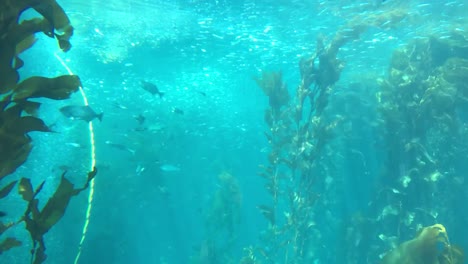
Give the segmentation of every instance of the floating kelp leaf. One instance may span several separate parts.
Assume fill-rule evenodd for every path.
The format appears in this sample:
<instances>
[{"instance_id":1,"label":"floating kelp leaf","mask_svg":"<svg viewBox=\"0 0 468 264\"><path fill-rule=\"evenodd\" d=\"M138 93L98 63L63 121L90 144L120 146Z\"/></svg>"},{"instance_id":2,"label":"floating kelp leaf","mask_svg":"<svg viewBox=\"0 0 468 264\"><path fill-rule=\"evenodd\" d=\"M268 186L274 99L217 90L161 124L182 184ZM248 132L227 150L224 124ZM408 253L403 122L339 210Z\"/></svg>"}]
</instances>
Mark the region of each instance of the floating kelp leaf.
<instances>
[{"instance_id":1,"label":"floating kelp leaf","mask_svg":"<svg viewBox=\"0 0 468 264\"><path fill-rule=\"evenodd\" d=\"M28 201L28 202L32 200L34 196L32 185L29 179L25 178L21 178L20 181L18 191L18 193L22 196L23 200Z\"/></svg>"},{"instance_id":2,"label":"floating kelp leaf","mask_svg":"<svg viewBox=\"0 0 468 264\"><path fill-rule=\"evenodd\" d=\"M11 100L12 94L10 94L2 98L2 100L0 102L0 111L2 111L3 112L7 106L11 103Z\"/></svg>"},{"instance_id":3,"label":"floating kelp leaf","mask_svg":"<svg viewBox=\"0 0 468 264\"><path fill-rule=\"evenodd\" d=\"M13 123L22 116L21 115L21 114L23 110L20 105L16 105L16 104L8 108L2 112L0 112L0 116L2 117L4 123Z\"/></svg>"},{"instance_id":4,"label":"floating kelp leaf","mask_svg":"<svg viewBox=\"0 0 468 264\"><path fill-rule=\"evenodd\" d=\"M21 51L22 48L30 47L34 44L34 40L31 39L31 34L38 33L36 32L41 32L45 33L48 37L53 37L53 29L50 24L46 19L36 17L28 20L23 20L20 24L12 25L12 30L8 32L8 37L10 41L13 46L14 56L18 54L17 51Z\"/></svg>"},{"instance_id":5,"label":"floating kelp leaf","mask_svg":"<svg viewBox=\"0 0 468 264\"><path fill-rule=\"evenodd\" d=\"M18 181L14 181L10 183L1 189L0 190L0 199L1 199L7 196L10 192L16 183Z\"/></svg>"},{"instance_id":6,"label":"floating kelp leaf","mask_svg":"<svg viewBox=\"0 0 468 264\"><path fill-rule=\"evenodd\" d=\"M17 48L20 50L29 43L31 34L42 31L47 34L46 32L49 25L48 21L40 18L34 18L34 19L22 21L20 24L16 24L16 20L8 25L9 30L0 32L2 35L2 41L0 41L0 48L1 52L0 61L0 93L5 93L13 89L19 80L19 76L17 69L21 67L23 62L17 57ZM17 47L18 43L21 47ZM25 42L20 45L24 40Z\"/></svg>"},{"instance_id":7,"label":"floating kelp leaf","mask_svg":"<svg viewBox=\"0 0 468 264\"><path fill-rule=\"evenodd\" d=\"M20 181L18 191L18 193L22 196L23 200L28 201L26 202L31 202L34 198L42 189L45 183L45 181L43 181L33 192L32 186L29 179L25 178L21 178Z\"/></svg>"},{"instance_id":8,"label":"floating kelp leaf","mask_svg":"<svg viewBox=\"0 0 468 264\"><path fill-rule=\"evenodd\" d=\"M28 133L32 131L34 131L51 132L50 128L46 125L44 123L41 119L31 116L24 116L20 118L15 122L8 127L8 131L15 134L19 135Z\"/></svg>"},{"instance_id":9,"label":"floating kelp leaf","mask_svg":"<svg viewBox=\"0 0 468 264\"><path fill-rule=\"evenodd\" d=\"M55 0L44 0L37 3L40 3L33 6L33 8L39 13L47 19L50 23L59 33L58 35L56 32L55 36L59 43L60 48L64 51L68 51L71 47L69 40L73 34L73 28L70 23L69 19L60 5L59 6Z\"/></svg>"},{"instance_id":10,"label":"floating kelp leaf","mask_svg":"<svg viewBox=\"0 0 468 264\"><path fill-rule=\"evenodd\" d=\"M18 56L21 53L27 49L29 49L37 40L34 34L31 34L19 42L16 46L15 52L15 56L12 64L14 69L17 70L22 67L23 67L24 63Z\"/></svg>"},{"instance_id":11,"label":"floating kelp leaf","mask_svg":"<svg viewBox=\"0 0 468 264\"><path fill-rule=\"evenodd\" d=\"M12 89L19 79L19 75L16 70L12 66L12 61L15 55L15 51L14 47L5 41L0 41L0 51L1 49L0 58L0 94L8 92Z\"/></svg>"},{"instance_id":12,"label":"floating kelp leaf","mask_svg":"<svg viewBox=\"0 0 468 264\"><path fill-rule=\"evenodd\" d=\"M81 82L78 76L74 75L66 75L54 78L50 78L42 77L37 76L29 78L23 81L16 87L14 91L13 100L19 100L29 98L46 97L51 99L60 100L69 98L71 94L77 90L81 86Z\"/></svg>"},{"instance_id":13,"label":"floating kelp leaf","mask_svg":"<svg viewBox=\"0 0 468 264\"><path fill-rule=\"evenodd\" d=\"M17 167L24 163L31 150L32 147L30 143L31 142L30 138L7 135L8 136L4 135L0 130L0 155L3 159L0 159L0 179L15 171Z\"/></svg>"},{"instance_id":14,"label":"floating kelp leaf","mask_svg":"<svg viewBox=\"0 0 468 264\"><path fill-rule=\"evenodd\" d=\"M54 194L47 202L43 209L39 212L38 205L38 199L34 198L41 191L44 181L32 194L32 187L28 179L21 179L20 184L20 193L23 197L23 199L29 201L27 209L23 217L26 224L26 228L30 234L31 238L33 241L33 250L31 251L34 259L33 263L42 263L46 258L43 237L50 229L54 225L62 218L69 203L71 198L87 188L89 186L89 182L94 178L97 172L96 167L92 172L88 173L88 177L85 185L81 188L75 189L73 185L69 180L65 178L65 172L61 176L61 180Z\"/></svg>"},{"instance_id":15,"label":"floating kelp leaf","mask_svg":"<svg viewBox=\"0 0 468 264\"><path fill-rule=\"evenodd\" d=\"M87 177L87 181L84 187L82 188L85 189L89 186L89 184L93 178L97 175L97 171L98 173L96 166L95 168L94 166L93 171L89 172Z\"/></svg>"},{"instance_id":16,"label":"floating kelp leaf","mask_svg":"<svg viewBox=\"0 0 468 264\"><path fill-rule=\"evenodd\" d=\"M18 57L15 57L13 61L12 66L14 70L17 70L24 66L24 61Z\"/></svg>"},{"instance_id":17,"label":"floating kelp leaf","mask_svg":"<svg viewBox=\"0 0 468 264\"><path fill-rule=\"evenodd\" d=\"M74 189L73 184L69 180L65 178L63 172L60 183L56 191L52 197L48 201L42 210L39 214L39 218L35 220L37 225L38 231L44 234L49 231L50 228L57 223L60 218L62 217L69 202L72 196L77 195L80 191L80 189Z\"/></svg>"},{"instance_id":18,"label":"floating kelp leaf","mask_svg":"<svg viewBox=\"0 0 468 264\"><path fill-rule=\"evenodd\" d=\"M11 128L18 127L18 122L31 122L31 120L20 121L23 115L23 112L33 115L38 111L36 110L40 107L40 103L23 100L19 100L13 104L13 103L7 108L0 112L0 128L5 132L10 134L10 136L18 136L22 137L26 132L20 133L22 132L12 132L16 130ZM5 102L6 105L10 102ZM38 121L32 121L37 122Z\"/></svg>"},{"instance_id":19,"label":"floating kelp leaf","mask_svg":"<svg viewBox=\"0 0 468 264\"><path fill-rule=\"evenodd\" d=\"M23 100L19 100L15 101L15 102L18 107L19 107L28 114L32 115L36 115L41 103L29 101Z\"/></svg>"},{"instance_id":20,"label":"floating kelp leaf","mask_svg":"<svg viewBox=\"0 0 468 264\"><path fill-rule=\"evenodd\" d=\"M31 47L36 43L37 39L34 34L32 34L23 39L18 43L16 45L15 54L18 55Z\"/></svg>"},{"instance_id":21,"label":"floating kelp leaf","mask_svg":"<svg viewBox=\"0 0 468 264\"><path fill-rule=\"evenodd\" d=\"M0 235L4 233L6 230L15 225L15 224L16 223L12 222L5 224L0 222Z\"/></svg>"},{"instance_id":22,"label":"floating kelp leaf","mask_svg":"<svg viewBox=\"0 0 468 264\"><path fill-rule=\"evenodd\" d=\"M10 67L5 67L0 60L0 94L6 93L12 89L19 79L19 76L15 69L14 69ZM2 54L4 51L0 44L0 49Z\"/></svg>"},{"instance_id":23,"label":"floating kelp leaf","mask_svg":"<svg viewBox=\"0 0 468 264\"><path fill-rule=\"evenodd\" d=\"M0 180L14 171L25 162L32 148L31 139L26 133L33 131L51 131L41 119L26 114L35 115L40 103L27 101L30 98L45 97L53 99L66 99L82 84L77 76L66 76L54 78L33 77L25 80L18 84L20 77L18 71L25 63L17 56L32 46L36 40L34 34L41 31L50 37L55 37L58 41L60 48L65 51L69 50L71 46L69 40L73 33L73 29L67 16L55 0L27 1L20 0L14 1L0 1L0 158ZM60 219L71 196L75 195L89 185L89 180L94 177L95 171L88 175L88 180L85 187L67 192L59 188L41 212L38 208L39 200L35 198L44 185L43 181L35 191L28 179L21 179L19 183L19 193L28 203L24 216L19 222L24 221L33 241L32 259L31 263L41 263L46 259L43 235L54 224ZM22 245L19 241L13 238L8 238L0 242L0 254L8 249ZM26 19L19 23L21 14L32 7L45 18ZM10 193L16 182L12 182L0 189L0 198L6 197ZM0 234L13 225L0 223ZM59 202L60 198L64 198L66 202ZM7 213L0 212L0 217Z\"/></svg>"},{"instance_id":24,"label":"floating kelp leaf","mask_svg":"<svg viewBox=\"0 0 468 264\"><path fill-rule=\"evenodd\" d=\"M0 242L0 254L1 254L6 251L12 248L21 246L22 243L16 239L11 237L9 237Z\"/></svg>"}]
</instances>

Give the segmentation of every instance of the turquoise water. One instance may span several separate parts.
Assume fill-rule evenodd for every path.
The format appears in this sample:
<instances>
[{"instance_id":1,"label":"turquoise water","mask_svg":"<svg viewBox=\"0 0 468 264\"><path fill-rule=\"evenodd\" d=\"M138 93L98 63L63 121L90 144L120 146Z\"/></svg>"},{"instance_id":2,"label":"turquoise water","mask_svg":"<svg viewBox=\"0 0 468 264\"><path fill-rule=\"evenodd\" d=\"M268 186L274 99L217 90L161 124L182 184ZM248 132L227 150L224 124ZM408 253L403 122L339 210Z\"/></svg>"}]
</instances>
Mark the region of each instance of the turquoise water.
<instances>
[{"instance_id":1,"label":"turquoise water","mask_svg":"<svg viewBox=\"0 0 468 264\"><path fill-rule=\"evenodd\" d=\"M89 203L87 191L73 198L63 219L45 236L47 263L73 263L80 251L79 263L379 263L386 252L415 237L421 228L439 223L445 225L451 243L467 248L465 225L468 221L465 202L468 198L466 178L467 128L468 21L466 1L285 1L254 0L210 1L74 1L59 1L75 29L70 52L62 53L53 39L38 34L39 41L20 57L26 62L20 72L22 78L37 75L52 77L67 74L67 67L79 76L90 105L96 113L104 113L102 122L94 120L97 173L91 211L87 214ZM82 96L78 91L67 101L44 100L39 114L56 133L32 133L34 148L27 162L9 177L31 177L34 186L47 179L39 198L42 204L54 192L63 169L77 186L84 184L91 160L88 123L67 119L57 109L70 104L83 104ZM341 70L338 80L323 89L327 106L318 111L318 96L306 101L300 127L310 123L310 132L302 134L288 114L295 112L297 88L301 86L300 59L314 55L320 38L327 47L338 36L346 36L356 24L367 26L359 35L340 46L337 55ZM272 127L265 121L265 111L272 103L255 81L266 71L281 71L291 99ZM0 255L1 263L29 263L32 242L20 224L7 232L22 241L23 245ZM20 215L24 210L24 202L17 196L7 198L6 207ZM141 80L155 84L165 94L161 98L142 89ZM265 167L274 168L277 185L271 188L272 178L261 177ZM408 59L410 66L398 68L396 53ZM293 168L275 159L275 155L298 164ZM83 226L88 215L89 227L82 243ZM458 58L457 64L446 64L449 58ZM266 215L273 207L274 221ZM318 67L325 60L317 59L314 63Z\"/></svg>"}]
</instances>

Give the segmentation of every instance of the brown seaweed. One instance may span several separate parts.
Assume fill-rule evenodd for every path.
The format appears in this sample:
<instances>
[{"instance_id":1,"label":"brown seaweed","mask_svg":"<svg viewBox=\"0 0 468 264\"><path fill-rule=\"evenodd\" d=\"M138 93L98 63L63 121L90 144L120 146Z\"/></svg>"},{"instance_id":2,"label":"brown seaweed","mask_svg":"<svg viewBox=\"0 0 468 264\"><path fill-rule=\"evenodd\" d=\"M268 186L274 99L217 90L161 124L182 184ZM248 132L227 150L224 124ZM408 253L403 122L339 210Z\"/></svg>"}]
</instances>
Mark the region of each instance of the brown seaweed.
<instances>
[{"instance_id":1,"label":"brown seaweed","mask_svg":"<svg viewBox=\"0 0 468 264\"><path fill-rule=\"evenodd\" d=\"M73 29L68 18L61 7L54 0L40 1L5 1L0 3L0 34L2 38L0 42L0 98L0 154L2 158L0 162L0 179L13 172L19 166L25 162L31 150L31 139L26 134L33 131L51 132L40 118L27 115L35 115L40 104L29 100L33 98L43 97L58 100L66 99L77 90L81 83L77 76L61 76L53 78L48 78L37 76L31 77L18 83L20 79L18 70L25 63L18 57L20 53L29 48L36 42L35 33L42 32L49 36L57 39L62 50L66 51L71 47L69 40L73 33ZM33 7L42 16L19 22L19 18L22 12Z\"/></svg>"},{"instance_id":2,"label":"brown seaweed","mask_svg":"<svg viewBox=\"0 0 468 264\"><path fill-rule=\"evenodd\" d=\"M279 72L269 71L263 71L261 77L255 77L254 79L258 85L269 98L269 104L273 111L273 115L274 114L279 112L280 108L288 104L290 97L287 88L286 84L282 80L282 73L278 71Z\"/></svg>"},{"instance_id":3,"label":"brown seaweed","mask_svg":"<svg viewBox=\"0 0 468 264\"><path fill-rule=\"evenodd\" d=\"M17 181L14 181L12 182L0 189L0 199L1 199L7 196L13 188Z\"/></svg>"},{"instance_id":4,"label":"brown seaweed","mask_svg":"<svg viewBox=\"0 0 468 264\"><path fill-rule=\"evenodd\" d=\"M74 32L66 13L55 0L22 0L14 1L0 1L0 138L0 181L13 172L26 161L32 148L32 141L28 134L34 131L51 132L50 128L36 115L40 104L30 100L34 98L48 98L56 100L66 99L82 85L78 76L62 76L51 78L36 76L21 80L18 70L26 63L19 57L21 53L33 46L36 41L35 33L41 32L50 37L57 39L58 44L63 51L67 51L72 47L69 41ZM24 178L19 181L19 192L28 204L27 209L22 219L14 223L0 223L0 235L20 222L24 221L33 241L33 258L32 263L42 263L46 257L43 236L63 215L71 197L77 194L86 188L96 172L92 171L88 176L88 180L83 188L74 189L72 184L62 175L61 183L41 212L38 208L39 201L35 198L42 188L44 181L34 192L29 180ZM9 236L0 242L0 253L21 245L21 242ZM16 182L16 180L0 188L0 199L9 195ZM41 16L21 21L20 17L23 12L33 9ZM5 216L6 212L0 211L0 217Z\"/></svg>"},{"instance_id":5,"label":"brown seaweed","mask_svg":"<svg viewBox=\"0 0 468 264\"><path fill-rule=\"evenodd\" d=\"M447 232L444 226L440 224L435 224L435 225L423 228L415 238L405 242L389 253L382 259L382 264L398 264L402 263L411 264L463 264L463 252L458 247L454 247L450 245ZM437 247L441 245L443 249L442 251Z\"/></svg>"},{"instance_id":6,"label":"brown seaweed","mask_svg":"<svg viewBox=\"0 0 468 264\"><path fill-rule=\"evenodd\" d=\"M76 92L81 83L79 77L74 75L67 75L54 78L48 78L36 76L35 77L31 77L18 84L16 88L14 89L13 100L21 100L29 98L34 98L43 97L58 100L68 99L72 93Z\"/></svg>"},{"instance_id":7,"label":"brown seaweed","mask_svg":"<svg viewBox=\"0 0 468 264\"><path fill-rule=\"evenodd\" d=\"M65 171L62 175L59 185L53 195L49 199L43 208L39 211L39 201L36 197L46 182L44 180L34 192L29 179L22 178L19 185L19 192L24 200L28 202L28 206L23 216L22 220L26 222L26 227L33 241L32 258L34 259L33 263L41 263L46 259L45 250L46 249L43 237L63 216L71 198L79 194L89 186L89 182L95 177L97 171L95 168L92 172L88 173L87 181L83 187L75 189L73 184L69 180L65 178Z\"/></svg>"},{"instance_id":8,"label":"brown seaweed","mask_svg":"<svg viewBox=\"0 0 468 264\"><path fill-rule=\"evenodd\" d=\"M16 247L21 246L22 243L18 240L12 237L8 237L1 241L0 244L0 255L4 252L12 248Z\"/></svg>"}]
</instances>

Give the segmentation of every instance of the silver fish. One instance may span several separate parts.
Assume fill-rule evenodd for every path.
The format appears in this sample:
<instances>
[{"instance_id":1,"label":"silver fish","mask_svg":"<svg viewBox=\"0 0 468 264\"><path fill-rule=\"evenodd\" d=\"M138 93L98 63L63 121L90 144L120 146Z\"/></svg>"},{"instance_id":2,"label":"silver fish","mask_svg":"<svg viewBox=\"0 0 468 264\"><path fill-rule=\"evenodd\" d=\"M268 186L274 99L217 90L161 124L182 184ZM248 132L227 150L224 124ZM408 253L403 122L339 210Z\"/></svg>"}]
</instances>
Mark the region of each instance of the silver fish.
<instances>
[{"instance_id":1,"label":"silver fish","mask_svg":"<svg viewBox=\"0 0 468 264\"><path fill-rule=\"evenodd\" d=\"M131 149L126 146L122 144L116 143L110 142L112 141L107 140L106 142L105 140L105 144L106 144L114 148L121 150L130 152L131 154L135 154L135 150Z\"/></svg>"},{"instance_id":2,"label":"silver fish","mask_svg":"<svg viewBox=\"0 0 468 264\"><path fill-rule=\"evenodd\" d=\"M160 166L160 169L165 172L176 172L180 171L180 168L176 166L168 164L165 164Z\"/></svg>"}]
</instances>

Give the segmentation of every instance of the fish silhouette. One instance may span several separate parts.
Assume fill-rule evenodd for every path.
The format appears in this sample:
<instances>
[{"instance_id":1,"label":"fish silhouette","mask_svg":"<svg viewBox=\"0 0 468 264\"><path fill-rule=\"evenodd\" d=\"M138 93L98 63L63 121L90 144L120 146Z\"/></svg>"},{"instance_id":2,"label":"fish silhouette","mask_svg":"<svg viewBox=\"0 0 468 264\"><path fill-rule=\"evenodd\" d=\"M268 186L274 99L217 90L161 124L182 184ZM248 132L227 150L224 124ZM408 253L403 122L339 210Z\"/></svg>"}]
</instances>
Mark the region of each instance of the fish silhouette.
<instances>
[{"instance_id":1,"label":"fish silhouette","mask_svg":"<svg viewBox=\"0 0 468 264\"><path fill-rule=\"evenodd\" d=\"M164 94L163 92L159 91L158 87L155 84L142 80L141 83L142 88L147 91L153 95L159 95L160 98L162 98Z\"/></svg>"},{"instance_id":2,"label":"fish silhouette","mask_svg":"<svg viewBox=\"0 0 468 264\"><path fill-rule=\"evenodd\" d=\"M98 114L88 105L84 106L74 105L69 105L61 108L60 107L60 112L65 116L69 118L76 119L85 120L83 121L89 122L96 118L102 121L103 115L103 113Z\"/></svg>"}]
</instances>

